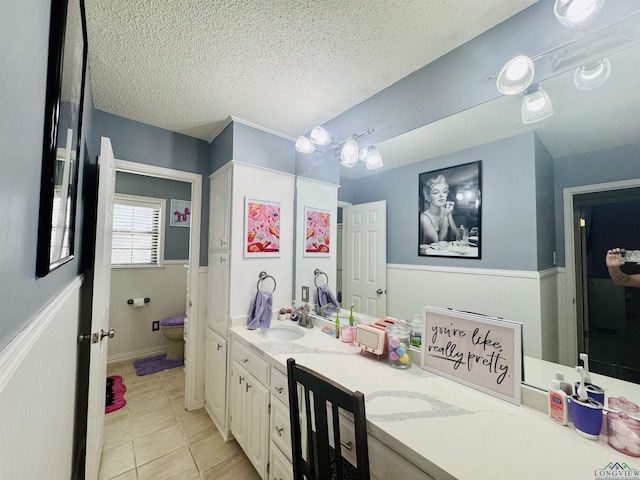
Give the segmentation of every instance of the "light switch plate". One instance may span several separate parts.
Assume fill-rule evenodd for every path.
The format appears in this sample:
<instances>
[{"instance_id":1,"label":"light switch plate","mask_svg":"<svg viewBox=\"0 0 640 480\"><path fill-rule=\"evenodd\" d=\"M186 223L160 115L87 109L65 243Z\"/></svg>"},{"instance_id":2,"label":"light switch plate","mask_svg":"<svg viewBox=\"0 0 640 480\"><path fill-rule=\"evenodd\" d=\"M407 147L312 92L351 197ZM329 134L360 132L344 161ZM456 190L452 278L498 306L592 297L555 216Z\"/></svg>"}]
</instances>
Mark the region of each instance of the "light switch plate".
<instances>
[{"instance_id":1,"label":"light switch plate","mask_svg":"<svg viewBox=\"0 0 640 480\"><path fill-rule=\"evenodd\" d=\"M309 287L307 286L302 286L302 301L305 302L309 302Z\"/></svg>"}]
</instances>

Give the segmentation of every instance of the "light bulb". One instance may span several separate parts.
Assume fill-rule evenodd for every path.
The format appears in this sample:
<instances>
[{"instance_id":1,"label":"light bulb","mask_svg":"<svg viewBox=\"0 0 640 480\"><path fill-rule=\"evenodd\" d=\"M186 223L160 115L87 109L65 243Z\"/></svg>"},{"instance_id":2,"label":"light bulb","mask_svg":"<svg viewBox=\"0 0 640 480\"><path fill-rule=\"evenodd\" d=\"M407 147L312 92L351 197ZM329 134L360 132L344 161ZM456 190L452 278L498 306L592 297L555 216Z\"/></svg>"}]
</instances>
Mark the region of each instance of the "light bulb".
<instances>
[{"instance_id":1,"label":"light bulb","mask_svg":"<svg viewBox=\"0 0 640 480\"><path fill-rule=\"evenodd\" d=\"M345 143L341 151L340 160L341 164L347 167L353 167L358 160L359 150L358 143L354 137L350 137Z\"/></svg>"},{"instance_id":2,"label":"light bulb","mask_svg":"<svg viewBox=\"0 0 640 480\"><path fill-rule=\"evenodd\" d=\"M372 170L384 167L381 155L377 148L375 146L371 146L367 148L366 165L367 170Z\"/></svg>"},{"instance_id":3,"label":"light bulb","mask_svg":"<svg viewBox=\"0 0 640 480\"><path fill-rule=\"evenodd\" d=\"M532 82L534 75L534 64L532 59L525 55L520 55L513 58L503 66L496 79L496 86L499 91L506 95L513 95L524 91Z\"/></svg>"},{"instance_id":4,"label":"light bulb","mask_svg":"<svg viewBox=\"0 0 640 480\"><path fill-rule=\"evenodd\" d=\"M296 141L295 146L296 151L307 154L312 153L316 151L316 147L307 137L303 136L299 136Z\"/></svg>"},{"instance_id":5,"label":"light bulb","mask_svg":"<svg viewBox=\"0 0 640 480\"><path fill-rule=\"evenodd\" d=\"M310 136L310 140L315 144L325 146L332 143L332 137L327 130L320 126L317 126L312 129Z\"/></svg>"}]
</instances>

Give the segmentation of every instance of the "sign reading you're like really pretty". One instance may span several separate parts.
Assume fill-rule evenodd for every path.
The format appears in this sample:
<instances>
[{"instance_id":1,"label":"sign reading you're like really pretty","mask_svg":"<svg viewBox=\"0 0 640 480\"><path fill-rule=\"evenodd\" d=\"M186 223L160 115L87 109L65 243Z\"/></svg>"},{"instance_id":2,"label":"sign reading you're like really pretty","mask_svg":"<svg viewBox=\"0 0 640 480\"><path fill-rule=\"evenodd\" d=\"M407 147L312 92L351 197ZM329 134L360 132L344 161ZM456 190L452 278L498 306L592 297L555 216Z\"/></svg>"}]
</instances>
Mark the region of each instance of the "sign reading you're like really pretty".
<instances>
[{"instance_id":1,"label":"sign reading you're like really pretty","mask_svg":"<svg viewBox=\"0 0 640 480\"><path fill-rule=\"evenodd\" d=\"M425 369L494 396L518 405L521 403L520 383L522 376L522 324L469 312L464 312L435 307L423 307L423 319L425 326L422 341L422 350L421 367Z\"/></svg>"}]
</instances>

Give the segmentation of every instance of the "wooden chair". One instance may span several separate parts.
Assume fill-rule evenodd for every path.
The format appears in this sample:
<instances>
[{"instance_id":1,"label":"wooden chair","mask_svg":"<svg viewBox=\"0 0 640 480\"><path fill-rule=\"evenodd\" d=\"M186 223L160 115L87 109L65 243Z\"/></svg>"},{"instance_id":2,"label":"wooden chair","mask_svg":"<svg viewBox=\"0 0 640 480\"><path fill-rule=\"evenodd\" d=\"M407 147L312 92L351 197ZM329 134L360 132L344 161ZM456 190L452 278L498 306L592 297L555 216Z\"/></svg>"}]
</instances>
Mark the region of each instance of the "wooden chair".
<instances>
[{"instance_id":1,"label":"wooden chair","mask_svg":"<svg viewBox=\"0 0 640 480\"><path fill-rule=\"evenodd\" d=\"M295 480L322 480L355 478L359 480L366 480L370 479L364 393L352 392L329 379L303 366L296 364L294 358L288 358L287 365L292 445L293 471ZM353 414L356 449L357 472L353 472L353 466L342 457L339 415L339 409ZM330 442L331 438L327 412L331 412L331 420L333 444L338 448L332 448ZM306 432L306 460L303 450L302 426ZM304 412L306 419L305 425L301 425L300 412ZM304 399L304 405L300 404L300 399Z\"/></svg>"}]
</instances>

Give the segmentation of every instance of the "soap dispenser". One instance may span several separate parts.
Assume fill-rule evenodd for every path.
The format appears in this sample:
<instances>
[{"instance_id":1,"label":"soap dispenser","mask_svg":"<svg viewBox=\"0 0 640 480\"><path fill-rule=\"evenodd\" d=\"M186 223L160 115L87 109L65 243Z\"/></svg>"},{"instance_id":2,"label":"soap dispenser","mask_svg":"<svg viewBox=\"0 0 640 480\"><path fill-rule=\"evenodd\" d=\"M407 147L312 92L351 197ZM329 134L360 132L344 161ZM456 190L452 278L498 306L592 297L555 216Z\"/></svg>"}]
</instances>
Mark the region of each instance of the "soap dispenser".
<instances>
[{"instance_id":1,"label":"soap dispenser","mask_svg":"<svg viewBox=\"0 0 640 480\"><path fill-rule=\"evenodd\" d=\"M549 398L548 411L549 417L562 425L568 425L568 396L562 388L559 380L555 379L551 381L548 393Z\"/></svg>"}]
</instances>

